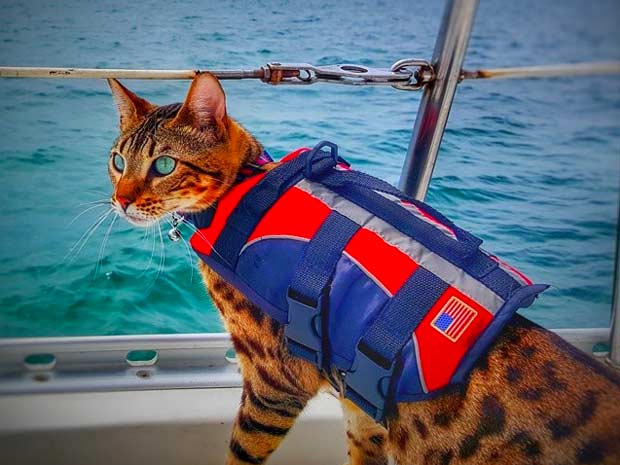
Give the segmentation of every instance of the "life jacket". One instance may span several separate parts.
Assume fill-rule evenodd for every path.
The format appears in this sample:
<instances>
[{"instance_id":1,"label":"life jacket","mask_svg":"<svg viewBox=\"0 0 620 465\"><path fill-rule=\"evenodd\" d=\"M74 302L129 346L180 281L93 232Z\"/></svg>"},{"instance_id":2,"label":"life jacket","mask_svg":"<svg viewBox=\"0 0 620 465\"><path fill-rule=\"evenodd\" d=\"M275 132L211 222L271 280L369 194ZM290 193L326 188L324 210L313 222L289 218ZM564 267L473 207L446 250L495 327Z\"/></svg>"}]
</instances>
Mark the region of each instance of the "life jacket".
<instances>
[{"instance_id":1,"label":"life jacket","mask_svg":"<svg viewBox=\"0 0 620 465\"><path fill-rule=\"evenodd\" d=\"M269 172L255 173L238 183L208 211L188 218L199 230L191 237L191 245L202 260L268 315L282 324L290 353L311 362L328 374L337 369L344 381L344 395L378 421L384 420L386 408L396 402L412 402L431 398L464 381L472 367L518 308L529 306L546 285L535 285L522 273L480 248L482 241L459 227L424 203L413 200L388 183L352 169L338 154L336 145L324 141L312 149L300 149L286 156L280 165Z\"/></svg>"}]
</instances>

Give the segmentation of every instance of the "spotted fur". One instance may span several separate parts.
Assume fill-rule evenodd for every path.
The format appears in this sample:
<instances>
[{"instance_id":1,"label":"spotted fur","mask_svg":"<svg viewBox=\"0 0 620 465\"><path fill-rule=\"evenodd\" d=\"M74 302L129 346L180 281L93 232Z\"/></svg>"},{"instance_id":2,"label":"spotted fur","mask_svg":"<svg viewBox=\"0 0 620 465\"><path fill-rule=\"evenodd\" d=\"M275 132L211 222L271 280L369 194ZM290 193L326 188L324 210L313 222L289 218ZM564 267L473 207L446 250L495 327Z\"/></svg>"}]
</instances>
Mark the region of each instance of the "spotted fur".
<instances>
[{"instance_id":1,"label":"spotted fur","mask_svg":"<svg viewBox=\"0 0 620 465\"><path fill-rule=\"evenodd\" d=\"M397 404L390 413L385 427L375 422L347 400L343 399L350 465L386 465L390 455L399 465L504 464L620 464L620 379L607 368L549 332L517 315L472 371L466 384L431 401ZM145 226L174 211L202 211L230 189L242 164L257 159L263 148L244 128L227 116L223 91L216 78L206 73L195 77L184 103L157 107L136 96L115 80L109 82L120 113L121 132L112 149L109 171L114 189L113 202L119 213L135 224ZM200 269L209 294L219 310L238 355L244 382L240 405L229 445L227 465L263 464L285 436L308 401L329 382L313 365L288 354L280 325L247 300L245 296L201 262ZM175 171L166 176L154 175L151 164L162 155L176 159ZM117 153L126 161L123 173L116 169L111 159Z\"/></svg>"}]
</instances>

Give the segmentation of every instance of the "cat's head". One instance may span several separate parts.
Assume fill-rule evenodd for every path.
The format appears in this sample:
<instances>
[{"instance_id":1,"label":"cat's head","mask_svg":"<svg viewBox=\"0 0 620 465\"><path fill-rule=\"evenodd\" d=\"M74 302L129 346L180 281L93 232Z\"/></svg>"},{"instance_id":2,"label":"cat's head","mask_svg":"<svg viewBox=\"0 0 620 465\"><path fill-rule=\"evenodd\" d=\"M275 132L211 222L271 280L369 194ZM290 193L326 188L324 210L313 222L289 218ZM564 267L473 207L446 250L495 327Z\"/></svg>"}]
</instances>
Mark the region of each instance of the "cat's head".
<instances>
[{"instance_id":1,"label":"cat's head","mask_svg":"<svg viewBox=\"0 0 620 465\"><path fill-rule=\"evenodd\" d=\"M225 94L217 78L207 72L196 76L191 84L184 103L161 106L154 105L134 94L115 80L108 81L120 115L120 133L111 150L108 168L113 187L112 204L119 214L135 225L146 226L155 222L172 212L195 212L205 210L230 187L235 180L240 167L246 161L250 147L257 144L242 128L227 116Z\"/></svg>"}]
</instances>

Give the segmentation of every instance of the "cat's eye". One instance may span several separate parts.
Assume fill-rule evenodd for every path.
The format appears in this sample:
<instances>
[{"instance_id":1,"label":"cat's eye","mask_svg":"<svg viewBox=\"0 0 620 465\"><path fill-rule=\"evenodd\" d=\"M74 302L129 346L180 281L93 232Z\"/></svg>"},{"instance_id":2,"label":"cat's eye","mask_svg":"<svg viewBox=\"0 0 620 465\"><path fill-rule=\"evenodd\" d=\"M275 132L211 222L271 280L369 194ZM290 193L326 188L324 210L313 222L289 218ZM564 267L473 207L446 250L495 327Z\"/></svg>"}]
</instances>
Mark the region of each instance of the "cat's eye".
<instances>
[{"instance_id":1,"label":"cat's eye","mask_svg":"<svg viewBox=\"0 0 620 465\"><path fill-rule=\"evenodd\" d=\"M125 166L125 162L123 158L120 154L116 153L112 155L112 162L114 167L118 172L122 173L124 170Z\"/></svg>"},{"instance_id":2,"label":"cat's eye","mask_svg":"<svg viewBox=\"0 0 620 465\"><path fill-rule=\"evenodd\" d=\"M153 167L156 174L163 176L167 175L173 172L176 166L176 160L168 156L161 156L155 160Z\"/></svg>"}]
</instances>

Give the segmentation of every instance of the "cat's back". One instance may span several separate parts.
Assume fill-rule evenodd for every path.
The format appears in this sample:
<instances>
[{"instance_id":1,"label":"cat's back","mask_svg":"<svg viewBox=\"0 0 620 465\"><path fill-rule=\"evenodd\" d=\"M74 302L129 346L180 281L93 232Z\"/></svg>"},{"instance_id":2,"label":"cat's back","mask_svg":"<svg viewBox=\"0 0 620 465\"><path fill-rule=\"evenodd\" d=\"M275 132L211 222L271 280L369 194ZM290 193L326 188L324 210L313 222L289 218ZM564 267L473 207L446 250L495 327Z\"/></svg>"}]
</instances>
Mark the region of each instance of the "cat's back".
<instances>
[{"instance_id":1,"label":"cat's back","mask_svg":"<svg viewBox=\"0 0 620 465\"><path fill-rule=\"evenodd\" d=\"M473 371L464 390L432 401L399 405L399 418L391 424L390 435L398 463L413 463L411 457L427 457L419 463L491 463L522 464L620 463L620 377L602 364L567 343L558 336L520 317L516 317Z\"/></svg>"}]
</instances>

